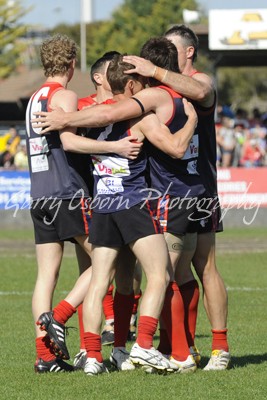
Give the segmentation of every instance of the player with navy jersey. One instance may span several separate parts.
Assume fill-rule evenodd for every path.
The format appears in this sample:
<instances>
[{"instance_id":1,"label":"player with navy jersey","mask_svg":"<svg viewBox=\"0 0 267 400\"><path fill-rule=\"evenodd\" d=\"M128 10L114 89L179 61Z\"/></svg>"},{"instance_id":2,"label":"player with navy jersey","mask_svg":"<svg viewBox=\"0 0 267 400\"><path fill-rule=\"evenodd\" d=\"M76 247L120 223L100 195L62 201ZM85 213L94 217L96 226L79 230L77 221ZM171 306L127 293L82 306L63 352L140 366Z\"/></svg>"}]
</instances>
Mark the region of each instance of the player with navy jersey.
<instances>
[{"instance_id":1,"label":"player with navy jersey","mask_svg":"<svg viewBox=\"0 0 267 400\"><path fill-rule=\"evenodd\" d=\"M175 160L152 146L149 151L151 186L163 194L154 203L158 218L163 229L168 247L173 270L173 280L177 270L185 235L189 230L193 231L197 229L194 222L199 197L206 191L197 170L197 165L199 153L199 136L196 130L184 155L181 159ZM195 361L190 354L184 322L185 317L183 300L177 285L173 282L171 287L176 296L170 295L171 291L166 293L166 306L163 310L163 318L167 310L171 310L170 318L164 323L167 330L168 337L171 341L167 349L164 344L166 335L162 325L159 349L166 354L171 354L171 362L179 366L181 372L195 371L196 367ZM149 78L149 85L158 89L167 91L173 100L173 110L171 116L166 124L172 133L185 122L185 117L181 102L181 95L169 88L160 84L155 78ZM141 56L151 61L159 67L167 66L164 57L164 53L160 47L162 38L152 38L142 47ZM176 312L179 307L179 313Z\"/></svg>"},{"instance_id":2,"label":"player with navy jersey","mask_svg":"<svg viewBox=\"0 0 267 400\"><path fill-rule=\"evenodd\" d=\"M129 160L120 157L115 154L103 155L92 155L92 159L94 167L93 176L94 174L94 198L90 207L97 213L102 213L120 211L121 209L130 208L135 205L141 203L144 197L143 192L147 187L144 173L146 169L147 159L143 151L138 158L138 162L135 160ZM99 135L98 140L105 140L110 141L119 139L131 135L128 121L114 124L111 131L109 127ZM136 192L136 187L141 188Z\"/></svg>"},{"instance_id":3,"label":"player with navy jersey","mask_svg":"<svg viewBox=\"0 0 267 400\"><path fill-rule=\"evenodd\" d=\"M79 99L78 104L79 111L80 110L90 105L103 104L109 104L113 95L109 84L107 80L106 73L109 63L115 56L120 54L116 51L108 51L92 65L90 72L91 79L96 89L96 93L92 95ZM103 309L105 321L101 335L101 341L102 345L112 345L117 336L120 343L120 331L122 330L120 324L117 324L117 331L115 336L114 333L114 308L117 309L121 308L121 304L128 300L129 296L126 299L116 288L113 299L114 286L111 284L103 301ZM134 299L133 310L128 335L129 339L134 339L136 328L138 303L141 296L141 288L142 270L139 263L136 263L132 253L125 248L121 253L117 263L118 268L125 268L123 257L126 257L127 265L128 269L133 268L134 270L133 284L134 294ZM74 364L75 368L83 368L86 358L86 353L84 349L82 315L82 304L78 309L80 329L80 352L74 357ZM123 368L125 364L117 363L117 368ZM132 286L131 278L129 273L129 286Z\"/></svg>"},{"instance_id":4,"label":"player with navy jersey","mask_svg":"<svg viewBox=\"0 0 267 400\"><path fill-rule=\"evenodd\" d=\"M198 172L197 169L197 165L199 154L199 136L197 130L196 130L184 155L181 159L176 160L166 154L154 146L148 145L148 150L150 169L151 186L163 193L165 193L167 189L167 194L171 196L177 196L178 193L182 198L186 195L191 198L202 194L205 190ZM173 100L173 113L172 117L166 124L172 133L184 126L188 116L185 115L182 101L182 97L171 89L165 86L158 85L157 88L167 91ZM153 41L151 45L153 47Z\"/></svg>"},{"instance_id":5,"label":"player with navy jersey","mask_svg":"<svg viewBox=\"0 0 267 400\"><path fill-rule=\"evenodd\" d=\"M59 131L52 135L40 136L41 129L33 129L29 122L29 117L36 109L49 110L51 100L54 94L59 91L65 89L61 83L53 82L47 82L31 97L27 110L27 148L29 156L29 168L31 180L31 197L33 201L44 198L72 199L75 195L78 198L89 197L89 193L88 188L84 180L77 171L77 167L73 159L75 155L72 152L63 152Z\"/></svg>"},{"instance_id":6,"label":"player with navy jersey","mask_svg":"<svg viewBox=\"0 0 267 400\"><path fill-rule=\"evenodd\" d=\"M178 77L179 81L174 89L184 94L185 85L189 83L191 91L185 94L193 100L199 119L197 128L200 140L200 155L197 166L199 172L205 187L206 191L203 197L207 200L200 207L200 216L198 228L197 247L192 261L195 269L202 283L204 292L204 303L212 328L212 354L204 370L223 370L228 367L230 360L229 346L227 339L227 292L223 280L216 267L215 250L215 233L222 231L221 215L217 189L216 148L215 120L216 92L213 81L209 76L196 70L193 64L197 57L198 45L198 39L192 30L185 26L175 26L166 32L166 37L174 43L179 53L179 67L182 63L181 71L183 75ZM186 270L189 271L189 265Z\"/></svg>"},{"instance_id":7,"label":"player with navy jersey","mask_svg":"<svg viewBox=\"0 0 267 400\"><path fill-rule=\"evenodd\" d=\"M120 54L115 51L111 51L104 54L91 66L90 75L91 80L94 85L96 92L88 96L78 99L78 109L80 110L86 107L106 102L113 96L109 85L106 78L106 71L110 61L112 60L114 56ZM114 343L114 303L113 294L114 286L111 284L103 301L103 310L105 321L103 328L101 340L103 345L110 345ZM81 304L78 308L78 314L80 338L80 351L75 355L73 363L75 369L83 369L86 359L86 354L83 336L84 336L83 321L83 314L82 316L83 305ZM85 270L88 266L88 261L81 252L79 246L75 246L77 256L83 260L81 264ZM78 128L78 132L84 136L87 136L87 128ZM93 177L91 172L90 175L90 186L92 190L92 196L93 194ZM92 160L90 155L85 155L89 158L89 162L93 170ZM84 272L80 268L80 273Z\"/></svg>"}]
</instances>

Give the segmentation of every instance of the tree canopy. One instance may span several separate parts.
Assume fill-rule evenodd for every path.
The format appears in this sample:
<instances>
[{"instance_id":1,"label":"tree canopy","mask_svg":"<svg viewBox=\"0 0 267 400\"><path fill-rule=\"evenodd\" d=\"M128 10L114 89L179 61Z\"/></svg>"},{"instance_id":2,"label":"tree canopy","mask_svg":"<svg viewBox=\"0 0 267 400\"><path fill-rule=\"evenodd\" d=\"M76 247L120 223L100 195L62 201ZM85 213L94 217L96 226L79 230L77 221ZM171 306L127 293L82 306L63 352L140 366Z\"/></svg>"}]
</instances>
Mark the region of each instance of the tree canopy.
<instances>
[{"instance_id":1,"label":"tree canopy","mask_svg":"<svg viewBox=\"0 0 267 400\"><path fill-rule=\"evenodd\" d=\"M219 100L221 104L226 104L231 105L234 110L238 108L252 109L260 102L266 101L267 88L266 67L257 67L255 72L255 67L243 67L235 68L235 69L227 67L218 69L218 84Z\"/></svg>"},{"instance_id":2,"label":"tree canopy","mask_svg":"<svg viewBox=\"0 0 267 400\"><path fill-rule=\"evenodd\" d=\"M87 25L87 65L89 66L106 51L116 50L122 53L134 54L138 55L142 46L149 37L162 35L171 25L183 23L183 9L196 10L200 10L200 6L196 0L124 0L124 2L113 14L111 20L95 22ZM261 99L266 98L267 86L265 76L264 68L258 68L256 74L245 68L220 68L217 75L218 79L218 86L219 102L226 104L233 104L234 108L247 106L250 99ZM196 65L199 70L202 70L209 74L213 73L213 62L201 48ZM55 31L71 35L77 41L80 28L78 24L72 27L64 26L57 26ZM201 22L207 25L207 16L200 13Z\"/></svg>"},{"instance_id":3,"label":"tree canopy","mask_svg":"<svg viewBox=\"0 0 267 400\"><path fill-rule=\"evenodd\" d=\"M123 53L139 54L141 48L145 41L151 37L161 35L167 30L170 25L183 22L182 14L184 8L191 9L197 9L197 2L194 0L182 0L178 2L177 0L125 0L122 6L114 12L111 20L103 22L97 26L97 30L90 30L90 38L87 34L87 60L90 65L92 63L105 52L111 50L116 50Z\"/></svg>"}]
</instances>

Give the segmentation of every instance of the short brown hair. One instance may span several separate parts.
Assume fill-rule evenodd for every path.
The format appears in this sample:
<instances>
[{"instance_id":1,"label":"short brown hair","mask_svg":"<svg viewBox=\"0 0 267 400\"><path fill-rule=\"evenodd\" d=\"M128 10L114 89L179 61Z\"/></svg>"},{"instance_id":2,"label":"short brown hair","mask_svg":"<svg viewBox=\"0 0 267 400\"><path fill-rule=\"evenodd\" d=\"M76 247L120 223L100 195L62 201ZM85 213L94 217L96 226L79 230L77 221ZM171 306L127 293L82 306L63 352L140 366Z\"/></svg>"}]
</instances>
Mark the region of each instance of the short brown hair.
<instances>
[{"instance_id":1,"label":"short brown hair","mask_svg":"<svg viewBox=\"0 0 267 400\"><path fill-rule=\"evenodd\" d=\"M113 95L124 93L125 87L127 83L130 79L137 81L144 82L143 76L142 78L138 73L126 74L124 72L130 69L136 68L132 64L124 62L123 59L123 55L117 55L111 61L108 67L107 72L107 79L110 85Z\"/></svg>"},{"instance_id":2,"label":"short brown hair","mask_svg":"<svg viewBox=\"0 0 267 400\"><path fill-rule=\"evenodd\" d=\"M47 77L51 76L52 77L58 75L62 76L66 74L70 67L73 60L76 59L78 48L77 44L71 39L65 35L56 34L52 37L44 41L40 49L40 54L41 60L43 67L45 76Z\"/></svg>"},{"instance_id":3,"label":"short brown hair","mask_svg":"<svg viewBox=\"0 0 267 400\"><path fill-rule=\"evenodd\" d=\"M95 87L95 89L98 85L99 84L95 81L94 76L95 73L104 73L106 64L110 62L115 56L120 55L120 53L116 51L111 51L104 53L102 57L101 57L91 66L91 70L90 74L91 80Z\"/></svg>"},{"instance_id":4,"label":"short brown hair","mask_svg":"<svg viewBox=\"0 0 267 400\"><path fill-rule=\"evenodd\" d=\"M171 41L164 37L156 37L148 40L143 46L140 53L141 57L151 61L155 65L169 70L175 72L179 72L178 61L178 55L177 50L175 46Z\"/></svg>"},{"instance_id":5,"label":"short brown hair","mask_svg":"<svg viewBox=\"0 0 267 400\"><path fill-rule=\"evenodd\" d=\"M151 61L154 65L174 72L179 72L178 59L178 55L177 50L174 44L169 40L164 37L156 37L148 40L143 46L140 53L141 57ZM149 77L149 86L155 86L159 85L159 81Z\"/></svg>"},{"instance_id":6,"label":"short brown hair","mask_svg":"<svg viewBox=\"0 0 267 400\"><path fill-rule=\"evenodd\" d=\"M174 25L173 27L166 31L165 36L167 38L171 36L178 36L182 38L182 42L184 47L187 47L192 46L194 49L193 61L196 61L198 53L199 43L198 37L197 36L190 28L185 25L181 24L183 25Z\"/></svg>"}]
</instances>

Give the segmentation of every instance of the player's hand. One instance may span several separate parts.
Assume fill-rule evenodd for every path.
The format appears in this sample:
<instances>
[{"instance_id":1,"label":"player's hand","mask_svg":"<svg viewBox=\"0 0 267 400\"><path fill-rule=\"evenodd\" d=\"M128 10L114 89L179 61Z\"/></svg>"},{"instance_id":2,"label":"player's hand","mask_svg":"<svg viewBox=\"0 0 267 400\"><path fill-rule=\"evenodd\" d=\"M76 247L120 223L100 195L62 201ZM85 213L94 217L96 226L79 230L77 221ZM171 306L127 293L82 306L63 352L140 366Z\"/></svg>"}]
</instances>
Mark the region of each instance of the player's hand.
<instances>
[{"instance_id":1,"label":"player's hand","mask_svg":"<svg viewBox=\"0 0 267 400\"><path fill-rule=\"evenodd\" d=\"M151 62L150 61L140 57L133 55L126 55L128 56L123 56L123 61L134 65L135 67L134 69L130 69L124 72L127 74L128 73L137 73L145 77L152 77L155 71L155 65Z\"/></svg>"},{"instance_id":2,"label":"player's hand","mask_svg":"<svg viewBox=\"0 0 267 400\"><path fill-rule=\"evenodd\" d=\"M196 112L192 103L190 102L185 98L182 99L184 107L184 111L188 118L189 118L193 121L195 121L195 125L197 125L198 119L197 113Z\"/></svg>"},{"instance_id":3,"label":"player's hand","mask_svg":"<svg viewBox=\"0 0 267 400\"><path fill-rule=\"evenodd\" d=\"M142 149L143 143L139 142L137 142L137 138L136 138L132 136L128 136L114 143L116 147L114 152L119 155L126 158L133 160L137 158Z\"/></svg>"},{"instance_id":4,"label":"player's hand","mask_svg":"<svg viewBox=\"0 0 267 400\"><path fill-rule=\"evenodd\" d=\"M58 107L59 108L56 108L50 112L43 112L43 111L32 113L37 117L32 119L31 120L31 121L33 128L42 128L40 134L42 134L55 130L60 130L66 127L67 123L66 125L64 121L65 114L66 114L62 108Z\"/></svg>"}]
</instances>

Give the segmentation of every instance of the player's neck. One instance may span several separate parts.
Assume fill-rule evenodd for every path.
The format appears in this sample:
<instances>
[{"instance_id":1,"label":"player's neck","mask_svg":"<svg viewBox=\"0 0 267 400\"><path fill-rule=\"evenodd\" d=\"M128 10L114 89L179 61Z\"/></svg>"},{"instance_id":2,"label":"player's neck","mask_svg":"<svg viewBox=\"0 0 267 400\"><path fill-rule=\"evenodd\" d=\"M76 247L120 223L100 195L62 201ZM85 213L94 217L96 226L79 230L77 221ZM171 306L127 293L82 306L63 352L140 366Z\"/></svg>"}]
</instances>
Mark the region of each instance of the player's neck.
<instances>
[{"instance_id":1,"label":"player's neck","mask_svg":"<svg viewBox=\"0 0 267 400\"><path fill-rule=\"evenodd\" d=\"M56 76L52 77L48 77L46 81L47 82L49 83L54 82L59 83L65 88L67 88L68 81L68 77L66 76Z\"/></svg>"},{"instance_id":2,"label":"player's neck","mask_svg":"<svg viewBox=\"0 0 267 400\"><path fill-rule=\"evenodd\" d=\"M101 88L102 87L98 88L95 99L98 104L102 103L109 99L113 98L113 96L111 92L103 89Z\"/></svg>"},{"instance_id":3,"label":"player's neck","mask_svg":"<svg viewBox=\"0 0 267 400\"><path fill-rule=\"evenodd\" d=\"M196 70L193 65L192 63L190 63L186 64L186 65L182 72L183 75L191 76Z\"/></svg>"}]
</instances>

